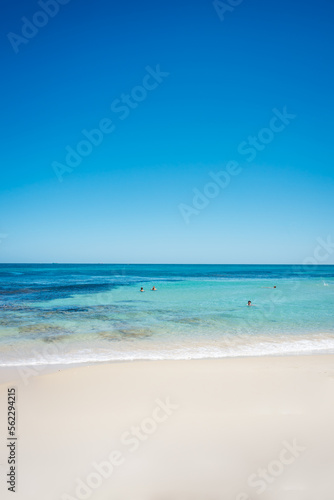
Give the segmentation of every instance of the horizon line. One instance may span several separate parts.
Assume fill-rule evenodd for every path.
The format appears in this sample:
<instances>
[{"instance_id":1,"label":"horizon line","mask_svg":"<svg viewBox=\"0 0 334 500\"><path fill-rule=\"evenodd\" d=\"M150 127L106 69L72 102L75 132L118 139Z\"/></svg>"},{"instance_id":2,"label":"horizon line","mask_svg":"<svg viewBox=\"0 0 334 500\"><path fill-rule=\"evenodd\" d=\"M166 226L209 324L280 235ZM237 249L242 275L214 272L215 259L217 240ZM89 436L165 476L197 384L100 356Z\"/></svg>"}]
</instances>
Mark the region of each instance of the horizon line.
<instances>
[{"instance_id":1,"label":"horizon line","mask_svg":"<svg viewBox=\"0 0 334 500\"><path fill-rule=\"evenodd\" d=\"M5 265L69 265L144 265L187 265L191 266L196 265L210 265L215 266L219 265L234 266L245 266L249 265L256 266L271 266L275 265L280 266L305 266L309 267L330 266L334 266L334 263L330 264L321 263L317 264L291 263L162 263L140 263L132 262L128 263L120 262L121 263L113 262L60 262L62 263L54 262L0 262L0 266Z\"/></svg>"}]
</instances>

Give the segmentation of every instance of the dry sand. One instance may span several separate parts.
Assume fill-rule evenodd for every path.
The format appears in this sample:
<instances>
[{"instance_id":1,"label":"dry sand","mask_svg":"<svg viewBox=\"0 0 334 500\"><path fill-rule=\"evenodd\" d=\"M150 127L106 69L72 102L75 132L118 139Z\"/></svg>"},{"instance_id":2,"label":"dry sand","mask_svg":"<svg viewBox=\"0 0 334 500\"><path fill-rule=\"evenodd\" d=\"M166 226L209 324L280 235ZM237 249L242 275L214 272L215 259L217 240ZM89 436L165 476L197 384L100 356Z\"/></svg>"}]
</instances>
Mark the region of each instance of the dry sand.
<instances>
[{"instance_id":1,"label":"dry sand","mask_svg":"<svg viewBox=\"0 0 334 500\"><path fill-rule=\"evenodd\" d=\"M26 379L16 371L3 371L0 389L0 429L1 499L32 500L68 500L89 498L100 500L334 500L334 356L325 356L244 358L214 360L117 363L62 369L53 373L25 373ZM6 479L8 450L6 412L7 388L16 387L17 397L16 493L7 490Z\"/></svg>"}]
</instances>

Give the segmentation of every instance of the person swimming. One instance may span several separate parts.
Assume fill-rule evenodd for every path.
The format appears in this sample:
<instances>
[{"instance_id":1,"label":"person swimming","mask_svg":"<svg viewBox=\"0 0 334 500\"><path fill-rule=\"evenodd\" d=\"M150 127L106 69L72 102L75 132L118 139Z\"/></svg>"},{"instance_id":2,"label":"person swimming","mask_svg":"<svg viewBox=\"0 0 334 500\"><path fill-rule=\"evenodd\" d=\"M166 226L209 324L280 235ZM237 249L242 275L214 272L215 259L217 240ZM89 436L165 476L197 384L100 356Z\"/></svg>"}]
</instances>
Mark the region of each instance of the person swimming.
<instances>
[{"instance_id":1,"label":"person swimming","mask_svg":"<svg viewBox=\"0 0 334 500\"><path fill-rule=\"evenodd\" d=\"M151 290L154 291L156 291L157 290L155 286L153 286Z\"/></svg>"},{"instance_id":2,"label":"person swimming","mask_svg":"<svg viewBox=\"0 0 334 500\"><path fill-rule=\"evenodd\" d=\"M141 287L140 292L144 292L145 290L144 291L143 287Z\"/></svg>"},{"instance_id":3,"label":"person swimming","mask_svg":"<svg viewBox=\"0 0 334 500\"><path fill-rule=\"evenodd\" d=\"M247 305L250 306L252 306L252 304L250 300L249 300Z\"/></svg>"}]
</instances>

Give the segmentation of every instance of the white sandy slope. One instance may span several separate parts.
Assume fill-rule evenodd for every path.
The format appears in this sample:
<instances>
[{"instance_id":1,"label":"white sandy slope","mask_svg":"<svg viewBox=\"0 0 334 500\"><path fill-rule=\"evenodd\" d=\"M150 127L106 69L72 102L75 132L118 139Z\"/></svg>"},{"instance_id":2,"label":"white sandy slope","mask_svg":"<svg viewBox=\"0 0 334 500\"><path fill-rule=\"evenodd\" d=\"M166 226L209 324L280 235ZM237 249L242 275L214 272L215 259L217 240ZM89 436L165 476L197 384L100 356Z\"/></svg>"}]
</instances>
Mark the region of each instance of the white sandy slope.
<instances>
[{"instance_id":1,"label":"white sandy slope","mask_svg":"<svg viewBox=\"0 0 334 500\"><path fill-rule=\"evenodd\" d=\"M54 373L25 372L26 380L17 372L2 371L2 380L8 379L0 387L0 499L31 500L71 500L75 499L116 500L334 500L334 356L293 356L190 361L170 361L118 363L61 369ZM7 387L17 387L18 439L16 449L16 494L7 490L6 405Z\"/></svg>"}]
</instances>

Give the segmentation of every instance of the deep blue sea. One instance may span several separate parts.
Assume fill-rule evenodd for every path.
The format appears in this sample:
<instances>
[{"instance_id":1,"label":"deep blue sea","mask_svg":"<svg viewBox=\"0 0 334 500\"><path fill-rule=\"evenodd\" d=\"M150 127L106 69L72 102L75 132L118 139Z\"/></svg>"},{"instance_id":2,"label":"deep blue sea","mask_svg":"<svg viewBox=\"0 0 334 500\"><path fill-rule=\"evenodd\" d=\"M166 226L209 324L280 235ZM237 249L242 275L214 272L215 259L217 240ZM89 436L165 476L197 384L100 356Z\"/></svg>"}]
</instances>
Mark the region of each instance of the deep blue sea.
<instances>
[{"instance_id":1,"label":"deep blue sea","mask_svg":"<svg viewBox=\"0 0 334 500\"><path fill-rule=\"evenodd\" d=\"M329 353L334 353L334 266L229 265L18 265L0 265L0 365L38 365L95 361L150 359L186 359L236 356ZM253 307L246 306L248 299L252 301ZM154 285L158 290L150 291ZM146 292L139 292L141 286Z\"/></svg>"}]
</instances>

